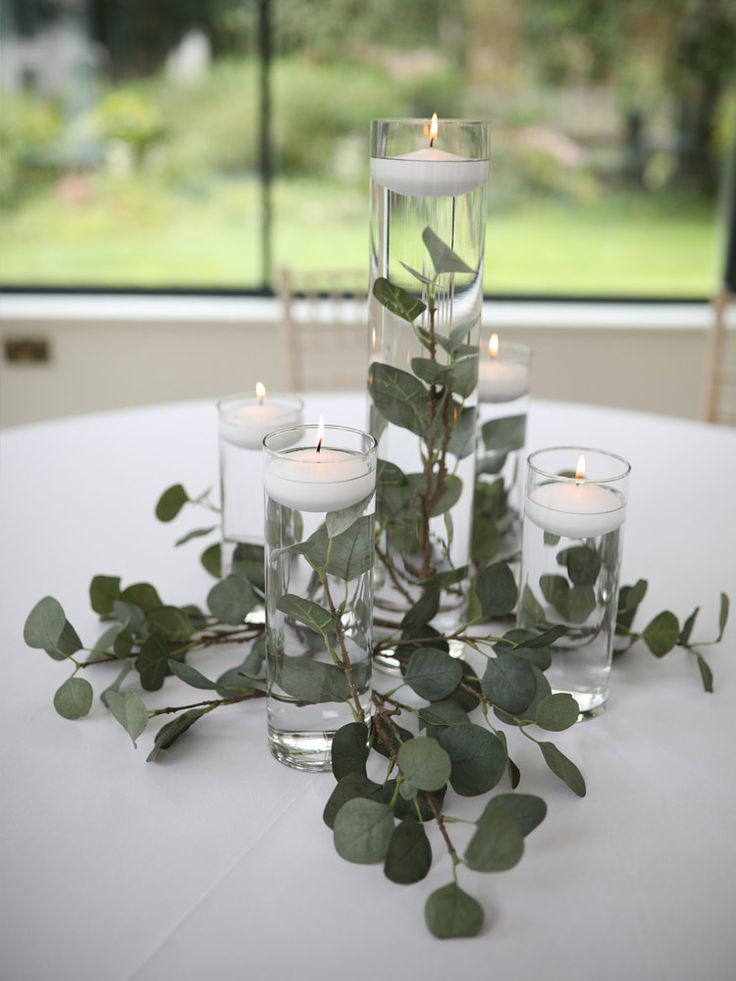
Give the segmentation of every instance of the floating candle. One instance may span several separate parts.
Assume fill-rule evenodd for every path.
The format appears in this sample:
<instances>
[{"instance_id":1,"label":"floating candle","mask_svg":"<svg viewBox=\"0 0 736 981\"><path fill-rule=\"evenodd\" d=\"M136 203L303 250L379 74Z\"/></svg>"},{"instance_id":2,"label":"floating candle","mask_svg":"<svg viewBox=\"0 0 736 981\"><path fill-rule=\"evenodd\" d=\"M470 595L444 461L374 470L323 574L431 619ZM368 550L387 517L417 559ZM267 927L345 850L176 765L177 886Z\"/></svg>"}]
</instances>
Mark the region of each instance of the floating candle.
<instances>
[{"instance_id":1,"label":"floating candle","mask_svg":"<svg viewBox=\"0 0 736 981\"><path fill-rule=\"evenodd\" d=\"M430 141L428 147L394 157L372 157L370 164L371 177L376 182L394 193L418 197L460 196L486 184L489 172L489 161L485 159L468 159L434 147L439 128L436 114L433 114L430 130Z\"/></svg>"},{"instance_id":2,"label":"floating candle","mask_svg":"<svg viewBox=\"0 0 736 981\"><path fill-rule=\"evenodd\" d=\"M267 459L264 482L268 497L287 507L297 510L313 512L331 512L350 507L371 496L375 487L375 471L365 455L345 449L330 448L324 444L324 424L321 417L316 447L299 447L285 450Z\"/></svg>"},{"instance_id":3,"label":"floating candle","mask_svg":"<svg viewBox=\"0 0 736 981\"><path fill-rule=\"evenodd\" d=\"M585 462L582 454L578 461L575 478L560 479L535 485L527 495L525 505L526 516L536 525L549 533L570 538L581 539L597 537L615 530L623 524L626 516L626 503L623 494L611 487L596 483L585 481Z\"/></svg>"},{"instance_id":4,"label":"floating candle","mask_svg":"<svg viewBox=\"0 0 736 981\"><path fill-rule=\"evenodd\" d=\"M247 449L260 449L264 436L277 429L299 425L302 421L302 413L303 403L298 399L286 395L276 394L267 397L266 388L258 381L255 397L237 396L220 403L219 428L219 437L231 444Z\"/></svg>"},{"instance_id":5,"label":"floating candle","mask_svg":"<svg viewBox=\"0 0 736 981\"><path fill-rule=\"evenodd\" d=\"M528 393L530 384L530 375L528 361L529 349L522 345L505 345L501 349L497 335L494 331L490 337L487 357L481 357L479 364L479 400L483 402L505 402L512 401ZM521 354L525 357L519 360Z\"/></svg>"}]
</instances>

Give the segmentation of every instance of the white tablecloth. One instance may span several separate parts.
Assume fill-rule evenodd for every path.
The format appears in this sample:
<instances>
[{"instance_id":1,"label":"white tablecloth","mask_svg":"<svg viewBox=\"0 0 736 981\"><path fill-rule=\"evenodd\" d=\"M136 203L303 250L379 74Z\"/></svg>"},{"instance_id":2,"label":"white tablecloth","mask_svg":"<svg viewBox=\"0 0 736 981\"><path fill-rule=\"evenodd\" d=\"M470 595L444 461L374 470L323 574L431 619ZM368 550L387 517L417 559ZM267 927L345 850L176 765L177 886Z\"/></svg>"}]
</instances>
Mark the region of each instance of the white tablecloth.
<instances>
[{"instance_id":1,"label":"white tablecloth","mask_svg":"<svg viewBox=\"0 0 736 981\"><path fill-rule=\"evenodd\" d=\"M604 716L559 735L558 746L579 763L588 780L588 798L579 801L547 771L531 743L510 737L524 777L520 789L544 795L550 811L515 870L496 876L465 872L461 881L486 907L486 928L477 939L441 943L429 935L422 920L425 897L451 877L439 840L431 875L416 886L398 887L385 880L380 867L352 867L338 858L320 814L333 777L298 773L273 762L265 747L262 703L217 710L157 764L145 763L152 735L145 733L137 750L97 700L88 719L70 723L55 715L50 699L69 669L22 644L24 616L43 594L55 595L87 644L99 634L87 597L88 580L97 572L153 582L169 602L203 601L211 581L197 565L198 541L174 550L173 540L202 521L192 512L168 527L155 521L152 508L162 488L178 480L197 493L216 479L215 411L206 403L131 410L27 427L3 433L0 457L2 662L0 975L7 981L140 979L313 979L458 976L514 979L733 979L736 960L736 871L734 732L736 677L733 627L720 648L710 649L717 694L703 694L692 659L677 651L658 664L645 650L630 654L615 670L611 700ZM641 620L667 606L683 618L698 604L702 609L696 636L714 634L720 589L736 597L736 433L693 423L578 406L538 403L532 408L529 447L580 442L617 451L632 461L631 501L625 539L624 582L642 576L652 580ZM364 416L360 397L309 397L306 414L361 426ZM191 701L191 690L169 681L151 705ZM213 654L213 669L237 657Z\"/></svg>"}]
</instances>

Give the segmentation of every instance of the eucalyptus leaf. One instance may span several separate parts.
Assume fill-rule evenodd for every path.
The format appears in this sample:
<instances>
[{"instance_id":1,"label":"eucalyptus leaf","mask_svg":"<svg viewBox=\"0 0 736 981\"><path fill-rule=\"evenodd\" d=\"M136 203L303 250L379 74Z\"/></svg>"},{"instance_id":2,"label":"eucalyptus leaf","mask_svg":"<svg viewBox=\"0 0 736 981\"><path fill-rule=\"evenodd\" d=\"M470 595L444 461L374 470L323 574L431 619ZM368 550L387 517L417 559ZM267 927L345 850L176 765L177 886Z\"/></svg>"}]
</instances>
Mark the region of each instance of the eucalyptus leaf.
<instances>
[{"instance_id":1,"label":"eucalyptus leaf","mask_svg":"<svg viewBox=\"0 0 736 981\"><path fill-rule=\"evenodd\" d=\"M377 795L383 790L382 786L358 772L350 772L339 780L332 792L325 806L323 814L323 819L328 828L333 829L336 816L342 806L348 801L356 798L371 799L377 799Z\"/></svg>"},{"instance_id":2,"label":"eucalyptus leaf","mask_svg":"<svg viewBox=\"0 0 736 981\"><path fill-rule=\"evenodd\" d=\"M729 614L729 598L725 593L721 593L720 596L719 621L719 631L717 639L717 642L720 643L723 637L728 620Z\"/></svg>"},{"instance_id":3,"label":"eucalyptus leaf","mask_svg":"<svg viewBox=\"0 0 736 981\"><path fill-rule=\"evenodd\" d=\"M477 823L477 828L466 849L464 859L468 866L476 871L491 872L506 871L518 863L524 851L523 836L513 815L500 806L485 810Z\"/></svg>"},{"instance_id":4,"label":"eucalyptus leaf","mask_svg":"<svg viewBox=\"0 0 736 981\"><path fill-rule=\"evenodd\" d=\"M534 719L537 725L548 731L562 731L571 727L577 720L580 713L580 708L573 696L567 693L547 694L539 703L534 714Z\"/></svg>"},{"instance_id":5,"label":"eucalyptus leaf","mask_svg":"<svg viewBox=\"0 0 736 981\"><path fill-rule=\"evenodd\" d=\"M518 591L513 573L506 563L498 562L489 566L480 573L475 582L475 591L479 601L484 619L490 619L508 614L514 609L518 598Z\"/></svg>"},{"instance_id":6,"label":"eucalyptus leaf","mask_svg":"<svg viewBox=\"0 0 736 981\"><path fill-rule=\"evenodd\" d=\"M55 659L60 660L67 656L57 651L57 646L67 620L60 604L55 598L48 596L40 600L33 608L26 619L23 634L25 643L30 647L36 649L43 649Z\"/></svg>"},{"instance_id":7,"label":"eucalyptus leaf","mask_svg":"<svg viewBox=\"0 0 736 981\"><path fill-rule=\"evenodd\" d=\"M279 597L276 605L278 609L288 617L307 626L323 636L330 631L335 629L337 621L331 612L313 601L304 598L296 594L287 593Z\"/></svg>"},{"instance_id":8,"label":"eucalyptus leaf","mask_svg":"<svg viewBox=\"0 0 736 981\"><path fill-rule=\"evenodd\" d=\"M56 712L65 719L76 720L87 715L92 705L93 699L93 690L90 684L85 679L70 677L58 688L54 696L53 702Z\"/></svg>"},{"instance_id":9,"label":"eucalyptus leaf","mask_svg":"<svg viewBox=\"0 0 736 981\"><path fill-rule=\"evenodd\" d=\"M622 627L627 630L630 629L635 615L647 591L648 585L647 581L640 579L632 586L624 585L619 591L617 619L617 627Z\"/></svg>"},{"instance_id":10,"label":"eucalyptus leaf","mask_svg":"<svg viewBox=\"0 0 736 981\"><path fill-rule=\"evenodd\" d=\"M250 543L238 543L233 553L230 572L245 577L257 589L264 593L265 589L264 546ZM296 527L296 514L293 520Z\"/></svg>"},{"instance_id":11,"label":"eucalyptus leaf","mask_svg":"<svg viewBox=\"0 0 736 981\"><path fill-rule=\"evenodd\" d=\"M433 283L431 279L415 269L407 263L401 260L400 259L400 264L416 279L426 285L430 285Z\"/></svg>"},{"instance_id":12,"label":"eucalyptus leaf","mask_svg":"<svg viewBox=\"0 0 736 981\"><path fill-rule=\"evenodd\" d=\"M348 530L363 513L370 502L372 494L361 501L342 510L327 513L325 519L326 532L329 538L334 538Z\"/></svg>"},{"instance_id":13,"label":"eucalyptus leaf","mask_svg":"<svg viewBox=\"0 0 736 981\"><path fill-rule=\"evenodd\" d=\"M200 557L200 562L207 572L215 578L220 578L222 574L222 568L221 547L220 543L215 543L203 551Z\"/></svg>"},{"instance_id":14,"label":"eucalyptus leaf","mask_svg":"<svg viewBox=\"0 0 736 981\"><path fill-rule=\"evenodd\" d=\"M413 630L428 625L438 612L440 600L440 590L435 588L429 588L424 591L420 599L407 611L402 620L401 625L403 630Z\"/></svg>"},{"instance_id":15,"label":"eucalyptus leaf","mask_svg":"<svg viewBox=\"0 0 736 981\"><path fill-rule=\"evenodd\" d=\"M194 529L184 535L175 541L175 547L178 547L190 541L207 535L216 530L218 526L218 525Z\"/></svg>"},{"instance_id":16,"label":"eucalyptus leaf","mask_svg":"<svg viewBox=\"0 0 736 981\"><path fill-rule=\"evenodd\" d=\"M678 639L678 645L682 646L686 646L689 642L700 608L697 606L684 623Z\"/></svg>"},{"instance_id":17,"label":"eucalyptus leaf","mask_svg":"<svg viewBox=\"0 0 736 981\"><path fill-rule=\"evenodd\" d=\"M100 654L108 653L114 646L114 642L118 637L126 628L126 624L120 623L112 623L100 636L93 647L93 652Z\"/></svg>"},{"instance_id":18,"label":"eucalyptus leaf","mask_svg":"<svg viewBox=\"0 0 736 981\"><path fill-rule=\"evenodd\" d=\"M547 806L544 800L538 796L519 793L506 793L497 795L490 799L484 809L484 813L497 808L501 808L509 813L515 821L522 835L526 836L538 826L544 819L547 813Z\"/></svg>"},{"instance_id":19,"label":"eucalyptus leaf","mask_svg":"<svg viewBox=\"0 0 736 981\"><path fill-rule=\"evenodd\" d=\"M705 659L700 652L695 651L695 656L704 690L706 693L713 693L714 689L714 683L712 670Z\"/></svg>"},{"instance_id":20,"label":"eucalyptus leaf","mask_svg":"<svg viewBox=\"0 0 736 981\"><path fill-rule=\"evenodd\" d=\"M363 722L353 722L342 727L336 732L332 742L331 757L332 773L338 781L349 774L356 773L366 776L366 762L369 754L368 735L368 728Z\"/></svg>"},{"instance_id":21,"label":"eucalyptus leaf","mask_svg":"<svg viewBox=\"0 0 736 981\"><path fill-rule=\"evenodd\" d=\"M390 881L400 884L411 884L419 881L427 875L431 866L432 856L431 846L422 824L410 818L406 818L394 828L390 839L384 865L384 873Z\"/></svg>"},{"instance_id":22,"label":"eucalyptus leaf","mask_svg":"<svg viewBox=\"0 0 736 981\"><path fill-rule=\"evenodd\" d=\"M485 793L497 784L506 769L506 753L504 747L494 735L486 729L472 723L464 723L451 726L443 731L439 738L440 744L450 757L452 766L450 780L453 790L462 796L475 796Z\"/></svg>"},{"instance_id":23,"label":"eucalyptus leaf","mask_svg":"<svg viewBox=\"0 0 736 981\"><path fill-rule=\"evenodd\" d=\"M388 805L360 798L354 798L345 802L336 815L334 823L334 845L341 857L351 862L362 864L370 864L383 861L387 853L394 826L393 809Z\"/></svg>"},{"instance_id":24,"label":"eucalyptus leaf","mask_svg":"<svg viewBox=\"0 0 736 981\"><path fill-rule=\"evenodd\" d=\"M285 693L298 700L310 703L339 702L346 701L350 696L350 688L344 669L336 665L313 660L310 656L279 656L274 667L274 681ZM353 665L354 680L359 665Z\"/></svg>"},{"instance_id":25,"label":"eucalyptus leaf","mask_svg":"<svg viewBox=\"0 0 736 981\"><path fill-rule=\"evenodd\" d=\"M576 765L568 758L551 742L540 742L539 746L545 761L550 770L560 779L579 797L584 797L586 793L586 787L584 779Z\"/></svg>"},{"instance_id":26,"label":"eucalyptus leaf","mask_svg":"<svg viewBox=\"0 0 736 981\"><path fill-rule=\"evenodd\" d=\"M466 713L457 702L452 699L446 699L429 704L419 709L419 718L421 723L426 726L434 726L438 727L451 726L469 721Z\"/></svg>"},{"instance_id":27,"label":"eucalyptus leaf","mask_svg":"<svg viewBox=\"0 0 736 981\"><path fill-rule=\"evenodd\" d=\"M425 919L430 932L439 939L445 939L476 936L482 928L485 915L480 904L454 882L435 891L429 896L425 905Z\"/></svg>"},{"instance_id":28,"label":"eucalyptus leaf","mask_svg":"<svg viewBox=\"0 0 736 981\"><path fill-rule=\"evenodd\" d=\"M436 740L431 738L414 739L400 747L397 758L398 764L404 777L420 790L433 791L441 789L447 782L450 776L451 768L451 761L449 756Z\"/></svg>"},{"instance_id":29,"label":"eucalyptus leaf","mask_svg":"<svg viewBox=\"0 0 736 981\"><path fill-rule=\"evenodd\" d=\"M155 588L149 583L142 582L133 584L121 592L120 597L120 601L138 606L145 614L164 605L161 600Z\"/></svg>"},{"instance_id":30,"label":"eucalyptus leaf","mask_svg":"<svg viewBox=\"0 0 736 981\"><path fill-rule=\"evenodd\" d=\"M161 495L155 507L155 514L159 521L164 522L169 522L176 518L182 508L189 500L188 495L184 488L181 484L175 484L166 489Z\"/></svg>"},{"instance_id":31,"label":"eucalyptus leaf","mask_svg":"<svg viewBox=\"0 0 736 981\"><path fill-rule=\"evenodd\" d=\"M527 417L525 413L520 415L508 416L489 420L481 426L481 436L485 449L490 452L501 452L505 453L523 449L526 438L526 425Z\"/></svg>"},{"instance_id":32,"label":"eucalyptus leaf","mask_svg":"<svg viewBox=\"0 0 736 981\"><path fill-rule=\"evenodd\" d=\"M678 642L680 634L679 622L676 616L669 611L664 611L654 617L645 628L641 636L648 648L655 657L661 658L674 648Z\"/></svg>"},{"instance_id":33,"label":"eucalyptus leaf","mask_svg":"<svg viewBox=\"0 0 736 981\"><path fill-rule=\"evenodd\" d=\"M372 290L374 296L382 306L395 315L411 323L426 310L426 304L407 291L396 285L391 283L385 277L378 277L374 282Z\"/></svg>"},{"instance_id":34,"label":"eucalyptus leaf","mask_svg":"<svg viewBox=\"0 0 736 981\"><path fill-rule=\"evenodd\" d=\"M453 427L448 444L448 451L459 460L465 458L475 451L476 418L477 414L475 406L466 406L459 409L456 405L453 409Z\"/></svg>"},{"instance_id":35,"label":"eucalyptus leaf","mask_svg":"<svg viewBox=\"0 0 736 981\"><path fill-rule=\"evenodd\" d=\"M325 525L321 525L314 534L304 542L292 547L294 551L304 555L309 564L320 574L327 574L349 582L372 569L374 540L374 515L366 515L359 518L344 531L330 539L327 533Z\"/></svg>"},{"instance_id":36,"label":"eucalyptus leaf","mask_svg":"<svg viewBox=\"0 0 736 981\"><path fill-rule=\"evenodd\" d=\"M427 434L430 419L429 394L423 383L413 375L398 368L379 362L373 362L369 378L369 391L376 407L389 422L423 437Z\"/></svg>"},{"instance_id":37,"label":"eucalyptus leaf","mask_svg":"<svg viewBox=\"0 0 736 981\"><path fill-rule=\"evenodd\" d=\"M186 639L192 634L193 628L188 616L175 606L163 606L146 613L146 620L150 633L164 638L179 639Z\"/></svg>"},{"instance_id":38,"label":"eucalyptus leaf","mask_svg":"<svg viewBox=\"0 0 736 981\"><path fill-rule=\"evenodd\" d=\"M114 602L120 598L120 577L97 575L91 581L89 591L92 609L102 616L112 612Z\"/></svg>"},{"instance_id":39,"label":"eucalyptus leaf","mask_svg":"<svg viewBox=\"0 0 736 981\"><path fill-rule=\"evenodd\" d=\"M208 712L210 708L202 708L186 711L162 727L156 734L153 748L146 759L148 763L158 759L162 751L167 750L203 716Z\"/></svg>"},{"instance_id":40,"label":"eucalyptus leaf","mask_svg":"<svg viewBox=\"0 0 736 981\"><path fill-rule=\"evenodd\" d=\"M483 693L495 704L506 711L515 714L523 713L531 703L536 693L536 680L531 666L523 660L510 654L499 654L488 660L482 682Z\"/></svg>"},{"instance_id":41,"label":"eucalyptus leaf","mask_svg":"<svg viewBox=\"0 0 736 981\"><path fill-rule=\"evenodd\" d=\"M218 683L209 679L194 667L184 662L173 659L169 659L168 664L171 673L190 686L200 690L217 690Z\"/></svg>"},{"instance_id":42,"label":"eucalyptus leaf","mask_svg":"<svg viewBox=\"0 0 736 981\"><path fill-rule=\"evenodd\" d=\"M451 694L461 681L462 675L462 667L458 660L441 650L424 647L418 649L410 656L404 677L407 684L421 697L431 702L444 699Z\"/></svg>"},{"instance_id":43,"label":"eucalyptus leaf","mask_svg":"<svg viewBox=\"0 0 736 981\"><path fill-rule=\"evenodd\" d=\"M556 555L558 564L565 566L571 582L575 585L585 585L594 586L597 581L601 566L601 557L595 549L588 546L576 546L563 549Z\"/></svg>"},{"instance_id":44,"label":"eucalyptus leaf","mask_svg":"<svg viewBox=\"0 0 736 981\"><path fill-rule=\"evenodd\" d=\"M116 690L110 689L105 693L104 702L116 719L129 735L134 746L138 745L136 741L145 730L148 724L149 718L148 710L139 694L134 691L129 691L122 695Z\"/></svg>"},{"instance_id":45,"label":"eucalyptus leaf","mask_svg":"<svg viewBox=\"0 0 736 981\"><path fill-rule=\"evenodd\" d=\"M465 273L472 274L473 270L435 233L431 227L427 226L422 233L422 238L432 260L436 273L440 274L451 273Z\"/></svg>"},{"instance_id":46,"label":"eucalyptus leaf","mask_svg":"<svg viewBox=\"0 0 736 981\"><path fill-rule=\"evenodd\" d=\"M238 574L231 574L213 586L207 597L207 604L210 611L215 617L223 623L236 626L244 622L247 615L258 602L258 598L248 580Z\"/></svg>"},{"instance_id":47,"label":"eucalyptus leaf","mask_svg":"<svg viewBox=\"0 0 736 981\"><path fill-rule=\"evenodd\" d=\"M140 675L141 685L146 691L154 691L160 689L168 672L168 664L170 653L168 646L158 637L152 635L142 645L137 659L136 666Z\"/></svg>"}]
</instances>

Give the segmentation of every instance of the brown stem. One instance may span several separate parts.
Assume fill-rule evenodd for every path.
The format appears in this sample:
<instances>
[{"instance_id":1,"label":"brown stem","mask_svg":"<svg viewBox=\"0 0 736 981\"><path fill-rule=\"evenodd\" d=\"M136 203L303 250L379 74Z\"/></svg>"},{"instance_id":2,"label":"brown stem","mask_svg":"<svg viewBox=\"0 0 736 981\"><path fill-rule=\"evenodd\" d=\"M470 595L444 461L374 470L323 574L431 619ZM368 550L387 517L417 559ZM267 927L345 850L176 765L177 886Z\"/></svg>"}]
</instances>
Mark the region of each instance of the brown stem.
<instances>
[{"instance_id":1,"label":"brown stem","mask_svg":"<svg viewBox=\"0 0 736 981\"><path fill-rule=\"evenodd\" d=\"M330 592L327 575L326 573L322 581L325 595L331 613L335 621L335 632L341 652L343 666L348 683L350 692L356 711L358 720L365 721L364 711L357 692L352 671L352 666L344 639L344 635L339 616Z\"/></svg>"},{"instance_id":2,"label":"brown stem","mask_svg":"<svg viewBox=\"0 0 736 981\"><path fill-rule=\"evenodd\" d=\"M432 794L425 792L425 797L431 809L444 840L449 853L452 858L454 864L457 860L457 852L449 836L441 810L438 808L436 800Z\"/></svg>"},{"instance_id":3,"label":"brown stem","mask_svg":"<svg viewBox=\"0 0 736 981\"><path fill-rule=\"evenodd\" d=\"M152 711L150 716L157 716L163 714L169 714L200 707L225 705L265 697L266 693L259 690L255 690L240 695L217 699L206 700L186 705L168 707Z\"/></svg>"},{"instance_id":4,"label":"brown stem","mask_svg":"<svg viewBox=\"0 0 736 981\"><path fill-rule=\"evenodd\" d=\"M387 552L382 550L377 544L375 548L376 553L383 564L394 586L403 598L413 606L415 601L409 592L401 583L398 577L398 573L392 560Z\"/></svg>"}]
</instances>

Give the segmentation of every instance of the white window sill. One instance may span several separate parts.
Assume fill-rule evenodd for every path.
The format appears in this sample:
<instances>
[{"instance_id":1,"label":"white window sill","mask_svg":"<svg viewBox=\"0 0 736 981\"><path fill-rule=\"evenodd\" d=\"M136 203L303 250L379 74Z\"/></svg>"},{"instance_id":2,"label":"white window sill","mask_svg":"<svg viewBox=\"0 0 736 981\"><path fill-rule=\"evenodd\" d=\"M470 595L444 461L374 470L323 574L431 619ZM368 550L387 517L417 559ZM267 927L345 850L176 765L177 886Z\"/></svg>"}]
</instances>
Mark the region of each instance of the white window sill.
<instances>
[{"instance_id":1,"label":"white window sill","mask_svg":"<svg viewBox=\"0 0 736 981\"><path fill-rule=\"evenodd\" d=\"M7 294L0 297L0 321L87 321L119 323L129 321L203 323L245 325L281 321L281 302L276 298L251 297L118 295ZM642 303L539 301L485 301L483 308L483 322L489 326L568 329L658 329L707 330L712 321L712 311L709 303Z\"/></svg>"}]
</instances>

